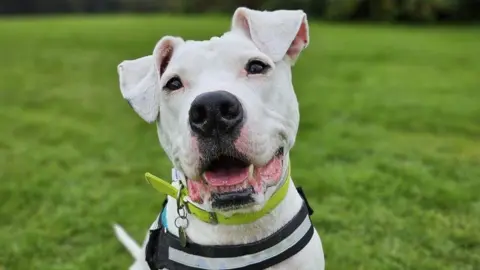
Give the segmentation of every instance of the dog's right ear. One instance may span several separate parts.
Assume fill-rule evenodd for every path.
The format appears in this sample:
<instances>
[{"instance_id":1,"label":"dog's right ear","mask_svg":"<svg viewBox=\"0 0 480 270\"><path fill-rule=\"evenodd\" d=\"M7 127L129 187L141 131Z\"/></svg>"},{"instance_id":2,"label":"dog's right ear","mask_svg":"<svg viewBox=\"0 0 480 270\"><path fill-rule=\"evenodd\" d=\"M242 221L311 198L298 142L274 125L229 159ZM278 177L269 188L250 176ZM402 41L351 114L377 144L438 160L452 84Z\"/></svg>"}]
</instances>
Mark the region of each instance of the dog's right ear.
<instances>
[{"instance_id":1,"label":"dog's right ear","mask_svg":"<svg viewBox=\"0 0 480 270\"><path fill-rule=\"evenodd\" d=\"M139 116L147 122L151 123L157 120L159 113L159 96L161 89L159 82L160 77L167 67L173 54L175 47L184 42L181 38L166 36L159 41L155 47L152 55L147 56L133 60L126 60L120 63L117 68L120 84L120 89L123 96Z\"/></svg>"},{"instance_id":2,"label":"dog's right ear","mask_svg":"<svg viewBox=\"0 0 480 270\"><path fill-rule=\"evenodd\" d=\"M155 71L154 58L152 55L133 60L126 60L119 64L117 68L120 82L120 89L123 96L138 115L146 121L150 123L157 119L159 111L157 92L159 89L157 76Z\"/></svg>"}]
</instances>

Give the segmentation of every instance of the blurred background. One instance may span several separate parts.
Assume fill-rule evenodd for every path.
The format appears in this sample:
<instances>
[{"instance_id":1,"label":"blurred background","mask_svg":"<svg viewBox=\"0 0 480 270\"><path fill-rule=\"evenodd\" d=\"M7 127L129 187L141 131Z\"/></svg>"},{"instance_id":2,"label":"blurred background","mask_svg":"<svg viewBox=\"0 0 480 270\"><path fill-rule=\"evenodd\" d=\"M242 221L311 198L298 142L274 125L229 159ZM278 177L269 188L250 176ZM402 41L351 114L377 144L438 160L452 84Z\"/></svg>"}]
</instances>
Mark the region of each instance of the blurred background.
<instances>
[{"instance_id":1,"label":"blurred background","mask_svg":"<svg viewBox=\"0 0 480 270\"><path fill-rule=\"evenodd\" d=\"M301 55L293 70L293 81L300 105L301 121L296 144L291 153L293 180L304 188L315 211L312 218L323 242L328 270L361 269L480 270L480 29L479 25L480 1L475 0L192 0L0 0L0 270L126 269L132 261L129 254L114 237L111 225L118 221L140 242L160 210L163 198L143 180L146 171L168 179L172 165L159 146L155 126L143 122L120 96L116 67L121 61L151 54L155 43L164 35L181 36L185 39L208 39L229 30L232 12L240 5L260 9L304 9L309 16L311 44Z\"/></svg>"},{"instance_id":2,"label":"blurred background","mask_svg":"<svg viewBox=\"0 0 480 270\"><path fill-rule=\"evenodd\" d=\"M353 21L364 20L387 21L418 22L452 22L476 20L480 19L480 0L474 0L260 0L213 0L209 1L199 0L97 0L51 0L47 1L37 0L3 0L0 4L0 14L33 14L76 13L104 13L127 12L141 12L150 13L155 12L178 13L224 13L233 12L236 7L245 6L256 9L303 9L311 16L332 20L344 20Z\"/></svg>"}]
</instances>

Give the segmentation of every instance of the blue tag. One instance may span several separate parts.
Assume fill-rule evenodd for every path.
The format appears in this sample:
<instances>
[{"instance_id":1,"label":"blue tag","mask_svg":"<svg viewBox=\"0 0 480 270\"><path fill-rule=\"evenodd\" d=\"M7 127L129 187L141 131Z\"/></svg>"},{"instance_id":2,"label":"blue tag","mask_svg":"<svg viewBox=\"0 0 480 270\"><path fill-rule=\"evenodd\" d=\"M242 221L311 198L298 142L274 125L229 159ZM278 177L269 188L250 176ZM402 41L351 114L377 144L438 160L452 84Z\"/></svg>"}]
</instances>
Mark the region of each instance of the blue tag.
<instances>
[{"instance_id":1,"label":"blue tag","mask_svg":"<svg viewBox=\"0 0 480 270\"><path fill-rule=\"evenodd\" d=\"M167 211L166 207L162 210L161 215L160 217L162 226L166 229L168 229L167 226L167 222L166 209Z\"/></svg>"}]
</instances>

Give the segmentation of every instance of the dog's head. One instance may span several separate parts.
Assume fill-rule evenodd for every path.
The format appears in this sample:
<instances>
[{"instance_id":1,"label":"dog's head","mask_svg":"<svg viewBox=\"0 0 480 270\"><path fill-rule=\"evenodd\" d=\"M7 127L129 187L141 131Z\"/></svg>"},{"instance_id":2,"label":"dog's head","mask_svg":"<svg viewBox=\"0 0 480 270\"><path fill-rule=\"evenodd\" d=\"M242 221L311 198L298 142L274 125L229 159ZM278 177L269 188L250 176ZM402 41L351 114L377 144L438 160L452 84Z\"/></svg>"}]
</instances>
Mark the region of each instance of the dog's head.
<instances>
[{"instance_id":1,"label":"dog's head","mask_svg":"<svg viewBox=\"0 0 480 270\"><path fill-rule=\"evenodd\" d=\"M180 37L165 36L156 45L151 56L122 62L118 68L121 92L136 112L147 122L157 122L160 143L176 168L187 177L183 180L189 191L190 199L204 208L223 212L234 211L254 211L262 207L285 176L288 154L295 141L299 120L299 109L291 78L291 67L309 41L307 17L301 10L257 11L238 7L233 16L231 30L220 37L214 37L206 41L185 41Z\"/></svg>"}]
</instances>

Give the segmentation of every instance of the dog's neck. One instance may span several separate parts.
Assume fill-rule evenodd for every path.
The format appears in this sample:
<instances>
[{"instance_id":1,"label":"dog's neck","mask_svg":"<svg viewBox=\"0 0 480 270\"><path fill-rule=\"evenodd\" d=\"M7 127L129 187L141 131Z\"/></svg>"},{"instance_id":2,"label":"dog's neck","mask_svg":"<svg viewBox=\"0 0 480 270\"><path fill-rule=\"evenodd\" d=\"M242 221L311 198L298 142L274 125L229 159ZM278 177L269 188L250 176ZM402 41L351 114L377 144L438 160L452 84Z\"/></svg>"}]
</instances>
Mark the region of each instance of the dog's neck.
<instances>
[{"instance_id":1,"label":"dog's neck","mask_svg":"<svg viewBox=\"0 0 480 270\"><path fill-rule=\"evenodd\" d=\"M205 245L227 245L251 243L267 237L280 229L284 225L292 219L299 210L303 202L294 185L293 181L290 181L287 193L283 201L272 211L268 214L254 222L248 224L236 225L225 225L221 224L213 225L199 220L192 216L188 216L189 220L189 225L186 230L189 240L195 243ZM174 222L177 217L176 202L174 198L169 198L167 205L167 226L169 231L178 237L178 230L175 226Z\"/></svg>"}]
</instances>

